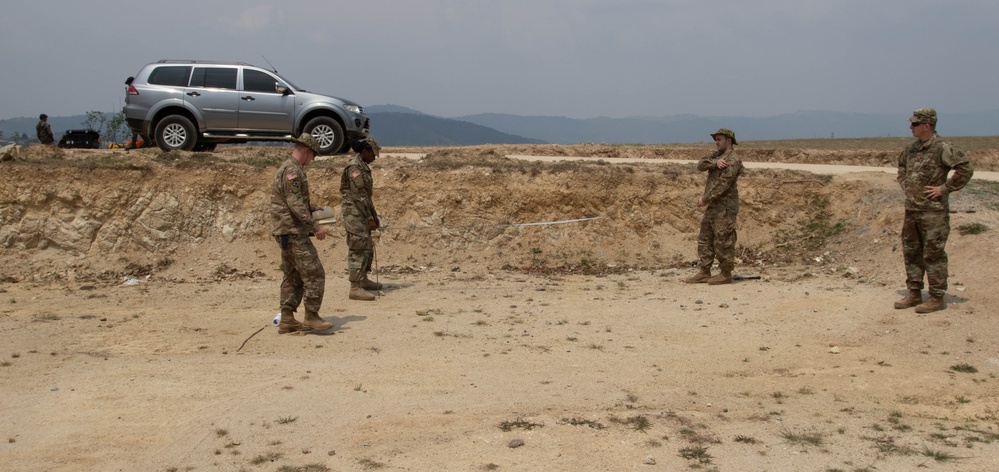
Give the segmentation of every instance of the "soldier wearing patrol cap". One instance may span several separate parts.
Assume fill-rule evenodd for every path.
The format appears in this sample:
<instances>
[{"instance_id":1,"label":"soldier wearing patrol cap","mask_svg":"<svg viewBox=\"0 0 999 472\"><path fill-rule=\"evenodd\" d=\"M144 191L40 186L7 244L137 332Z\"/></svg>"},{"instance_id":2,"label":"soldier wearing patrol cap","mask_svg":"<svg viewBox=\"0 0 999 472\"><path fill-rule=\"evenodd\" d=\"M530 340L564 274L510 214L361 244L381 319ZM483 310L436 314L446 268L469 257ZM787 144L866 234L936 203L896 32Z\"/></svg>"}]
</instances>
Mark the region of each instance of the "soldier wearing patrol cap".
<instances>
[{"instance_id":1,"label":"soldier wearing patrol cap","mask_svg":"<svg viewBox=\"0 0 999 472\"><path fill-rule=\"evenodd\" d=\"M374 242L370 232L380 227L380 222L372 200L373 188L373 179L369 165L379 156L380 145L370 136L353 143L351 148L357 153L349 164L343 171L341 178L340 191L342 198L342 218L345 226L348 252L348 276L350 283L348 298L354 300L373 301L376 296L368 290L381 290L382 284L368 279L367 275L371 268L374 257Z\"/></svg>"},{"instance_id":2,"label":"soldier wearing patrol cap","mask_svg":"<svg viewBox=\"0 0 999 472\"><path fill-rule=\"evenodd\" d=\"M947 288L948 262L945 246L950 231L948 194L963 188L972 178L973 170L970 160L965 153L942 140L936 133L937 113L933 108L919 108L909 118L911 133L917 139L899 154L897 180L901 187L905 197L904 221L901 235L908 293L904 298L894 303L896 309L915 307L916 313L928 313L945 309L944 296ZM922 295L924 273L928 284L929 297L924 303Z\"/></svg>"},{"instance_id":3,"label":"soldier wearing patrol cap","mask_svg":"<svg viewBox=\"0 0 999 472\"><path fill-rule=\"evenodd\" d=\"M697 241L697 249L699 272L684 281L688 283L707 283L711 285L732 284L737 236L736 229L736 221L739 208L739 199L737 181L743 169L742 163L734 151L733 146L737 144L734 132L728 129L722 128L711 135L716 144L716 152L703 158L698 162L697 169L708 173L704 192L697 202L698 207L706 207L702 220ZM715 259L719 262L720 274L711 277L710 269Z\"/></svg>"},{"instance_id":4,"label":"soldier wearing patrol cap","mask_svg":"<svg viewBox=\"0 0 999 472\"><path fill-rule=\"evenodd\" d=\"M313 220L307 176L304 167L315 159L321 147L309 133L303 133L300 137L291 139L295 144L290 158L281 165L274 176L271 188L270 217L272 225L271 233L281 248L281 266L283 277L280 289L280 302L281 318L279 326L279 334L298 331L326 331L334 326L325 321L318 314L323 301L325 286L325 271L310 237L314 235L320 241L326 237L326 231ZM305 319L301 323L295 319L294 314L304 298Z\"/></svg>"}]
</instances>

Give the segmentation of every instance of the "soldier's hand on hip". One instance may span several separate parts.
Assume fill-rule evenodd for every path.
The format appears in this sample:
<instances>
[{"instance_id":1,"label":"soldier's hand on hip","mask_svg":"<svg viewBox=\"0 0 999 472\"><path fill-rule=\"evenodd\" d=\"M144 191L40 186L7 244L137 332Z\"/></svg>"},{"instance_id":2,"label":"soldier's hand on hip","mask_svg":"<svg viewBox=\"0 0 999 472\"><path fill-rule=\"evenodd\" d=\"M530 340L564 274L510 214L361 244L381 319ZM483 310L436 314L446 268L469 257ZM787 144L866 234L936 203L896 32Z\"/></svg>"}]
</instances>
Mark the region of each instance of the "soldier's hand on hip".
<instances>
[{"instance_id":1,"label":"soldier's hand on hip","mask_svg":"<svg viewBox=\"0 0 999 472\"><path fill-rule=\"evenodd\" d=\"M926 186L924 189L924 193L927 198L934 199L939 198L943 196L943 192L941 186Z\"/></svg>"},{"instance_id":2,"label":"soldier's hand on hip","mask_svg":"<svg viewBox=\"0 0 999 472\"><path fill-rule=\"evenodd\" d=\"M324 228L320 227L319 228L314 234L317 240L318 240L322 241L326 236L326 232Z\"/></svg>"}]
</instances>

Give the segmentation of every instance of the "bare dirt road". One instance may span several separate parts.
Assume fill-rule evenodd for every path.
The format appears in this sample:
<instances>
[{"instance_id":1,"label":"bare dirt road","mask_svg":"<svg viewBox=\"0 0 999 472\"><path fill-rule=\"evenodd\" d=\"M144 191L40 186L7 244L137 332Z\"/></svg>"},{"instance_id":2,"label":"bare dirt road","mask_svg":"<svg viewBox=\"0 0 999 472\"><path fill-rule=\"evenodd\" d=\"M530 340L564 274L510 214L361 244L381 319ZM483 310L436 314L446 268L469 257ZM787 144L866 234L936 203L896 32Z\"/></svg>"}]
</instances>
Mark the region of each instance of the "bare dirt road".
<instances>
[{"instance_id":1,"label":"bare dirt road","mask_svg":"<svg viewBox=\"0 0 999 472\"><path fill-rule=\"evenodd\" d=\"M704 179L691 165L674 163L530 162L503 158L510 150L444 149L417 160L387 156L375 162L376 204L388 226L377 246L378 278L388 285L376 302L348 301L342 229L318 245L328 276L323 316L336 325L331 334L279 335L269 324L277 310L279 253L266 235L266 187L286 148L236 148L209 156L146 150L125 154L29 155L28 161L0 165L0 300L2 469L16 471L166 470L301 471L410 470L616 470L823 471L902 470L991 471L999 469L999 349L995 263L999 250L999 188L979 179L952 196L949 309L928 316L891 308L904 289L898 239L902 203L892 174L879 172L824 175L795 170L751 169L741 180L739 274L761 278L718 287L683 285L694 256L699 210L693 205ZM336 206L342 156L315 163L308 173L315 203ZM580 223L522 227L510 223L598 218Z\"/></svg>"}]
</instances>

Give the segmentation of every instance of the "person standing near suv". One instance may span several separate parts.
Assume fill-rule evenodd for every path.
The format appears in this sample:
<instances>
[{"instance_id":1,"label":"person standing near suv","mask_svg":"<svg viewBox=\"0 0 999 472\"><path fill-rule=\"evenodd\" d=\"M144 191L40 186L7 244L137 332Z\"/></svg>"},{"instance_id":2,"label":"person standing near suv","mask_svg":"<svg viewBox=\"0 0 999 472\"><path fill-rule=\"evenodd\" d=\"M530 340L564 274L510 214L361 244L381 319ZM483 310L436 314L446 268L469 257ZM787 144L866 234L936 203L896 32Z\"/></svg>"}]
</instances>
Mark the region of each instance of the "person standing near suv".
<instances>
[{"instance_id":1,"label":"person standing near suv","mask_svg":"<svg viewBox=\"0 0 999 472\"><path fill-rule=\"evenodd\" d=\"M124 148L126 151L147 146L150 142L149 138L145 134L133 129L132 132L131 139ZM134 82L134 77L130 76L124 82L126 86L126 96L128 92L128 87ZM139 138L142 138L142 145L139 144Z\"/></svg>"},{"instance_id":2,"label":"person standing near suv","mask_svg":"<svg viewBox=\"0 0 999 472\"><path fill-rule=\"evenodd\" d=\"M282 164L275 174L272 186L270 213L273 235L281 248L281 266L283 277L280 289L280 315L279 334L300 331L324 331L334 327L331 323L324 321L318 314L322 304L325 290L325 271L310 237L314 234L317 240L324 240L327 232L313 220L308 182L304 167L313 161L319 152L320 146L311 135L304 133L298 139L292 138L295 143L291 157ZM304 297L305 311L304 323L295 319L294 314Z\"/></svg>"},{"instance_id":3,"label":"person standing near suv","mask_svg":"<svg viewBox=\"0 0 999 472\"><path fill-rule=\"evenodd\" d=\"M348 277L350 282L349 299L367 301L375 300L375 295L367 290L381 290L382 284L369 280L367 275L371 268L374 256L374 242L370 232L380 227L380 222L372 200L373 188L373 180L370 165L378 156L380 147L373 138L368 137L354 143L351 148L357 153L350 163L344 170L341 177L340 191L342 198L342 218L345 226L348 251Z\"/></svg>"},{"instance_id":4,"label":"person standing near suv","mask_svg":"<svg viewBox=\"0 0 999 472\"><path fill-rule=\"evenodd\" d=\"M39 121L36 127L36 134L40 143L46 145L50 145L55 143L54 136L50 125L47 121L48 116L44 113L39 115Z\"/></svg>"},{"instance_id":5,"label":"person standing near suv","mask_svg":"<svg viewBox=\"0 0 999 472\"><path fill-rule=\"evenodd\" d=\"M919 108L909 118L911 133L917 139L899 154L897 178L905 197L904 221L901 235L908 293L906 297L894 303L894 309L915 308L916 313L928 313L945 309L944 296L947 288L948 272L948 262L945 246L950 232L948 195L963 188L973 176L973 167L965 153L939 138L936 132L937 114L933 108ZM928 283L929 299L924 303L921 295L924 273ZM951 169L954 174L948 179Z\"/></svg>"}]
</instances>

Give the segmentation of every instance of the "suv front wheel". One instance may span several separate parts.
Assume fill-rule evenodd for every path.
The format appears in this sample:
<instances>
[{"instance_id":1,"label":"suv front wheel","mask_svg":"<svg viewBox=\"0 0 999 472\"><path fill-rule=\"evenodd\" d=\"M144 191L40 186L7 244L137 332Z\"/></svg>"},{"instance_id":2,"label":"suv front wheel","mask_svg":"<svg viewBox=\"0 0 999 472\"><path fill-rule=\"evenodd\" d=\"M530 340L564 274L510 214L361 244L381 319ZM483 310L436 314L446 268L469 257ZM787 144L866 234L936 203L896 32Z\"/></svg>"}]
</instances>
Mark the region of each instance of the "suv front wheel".
<instances>
[{"instance_id":1,"label":"suv front wheel","mask_svg":"<svg viewBox=\"0 0 999 472\"><path fill-rule=\"evenodd\" d=\"M342 148L345 142L345 135L342 127L338 122L331 118L327 117L317 117L310 120L304 128L304 132L311 134L316 140L320 146L320 154L335 154Z\"/></svg>"},{"instance_id":2,"label":"suv front wheel","mask_svg":"<svg viewBox=\"0 0 999 472\"><path fill-rule=\"evenodd\" d=\"M195 147L197 140L195 133L195 128L191 121L184 116L176 115L172 115L164 118L157 125L155 131L155 140L161 149L165 151L181 150L186 151L190 151Z\"/></svg>"}]
</instances>

